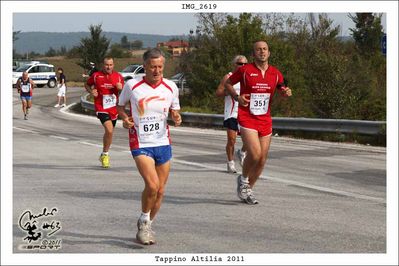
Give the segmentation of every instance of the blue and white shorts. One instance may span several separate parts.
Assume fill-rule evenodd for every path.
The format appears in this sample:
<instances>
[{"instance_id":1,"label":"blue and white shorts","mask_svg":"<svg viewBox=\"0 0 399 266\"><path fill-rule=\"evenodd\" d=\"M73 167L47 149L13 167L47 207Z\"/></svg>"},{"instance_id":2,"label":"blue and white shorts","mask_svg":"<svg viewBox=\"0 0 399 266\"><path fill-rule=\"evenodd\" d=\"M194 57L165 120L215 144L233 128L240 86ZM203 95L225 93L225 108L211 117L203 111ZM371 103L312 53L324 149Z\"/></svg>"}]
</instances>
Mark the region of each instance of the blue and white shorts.
<instances>
[{"instance_id":1,"label":"blue and white shorts","mask_svg":"<svg viewBox=\"0 0 399 266\"><path fill-rule=\"evenodd\" d=\"M150 157L154 159L155 163L155 165L161 165L169 161L172 157L172 150L171 145L163 145L165 146L152 147L140 148L132 150L131 151L132 156L135 157L142 155L145 155Z\"/></svg>"}]
</instances>

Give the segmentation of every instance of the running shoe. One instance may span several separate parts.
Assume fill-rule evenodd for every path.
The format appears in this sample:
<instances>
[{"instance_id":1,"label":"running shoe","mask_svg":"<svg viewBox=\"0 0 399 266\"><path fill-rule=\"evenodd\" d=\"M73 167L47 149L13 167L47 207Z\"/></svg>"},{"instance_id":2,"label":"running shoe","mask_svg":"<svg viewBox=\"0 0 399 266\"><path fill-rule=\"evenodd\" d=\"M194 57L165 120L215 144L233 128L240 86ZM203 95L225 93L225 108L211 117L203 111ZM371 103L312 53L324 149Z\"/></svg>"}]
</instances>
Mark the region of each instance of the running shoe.
<instances>
[{"instance_id":1,"label":"running shoe","mask_svg":"<svg viewBox=\"0 0 399 266\"><path fill-rule=\"evenodd\" d=\"M155 238L155 233L152 229L152 224L150 221L150 242L151 244L155 244L156 243Z\"/></svg>"},{"instance_id":2,"label":"running shoe","mask_svg":"<svg viewBox=\"0 0 399 266\"><path fill-rule=\"evenodd\" d=\"M53 106L56 108L60 106L61 105L57 104Z\"/></svg>"},{"instance_id":3,"label":"running shoe","mask_svg":"<svg viewBox=\"0 0 399 266\"><path fill-rule=\"evenodd\" d=\"M27 115L28 114L24 114L24 120L28 120Z\"/></svg>"},{"instance_id":4,"label":"running shoe","mask_svg":"<svg viewBox=\"0 0 399 266\"><path fill-rule=\"evenodd\" d=\"M232 173L237 173L237 171L235 167L234 161L230 162L227 162L227 172Z\"/></svg>"},{"instance_id":5,"label":"running shoe","mask_svg":"<svg viewBox=\"0 0 399 266\"><path fill-rule=\"evenodd\" d=\"M244 160L247 154L246 152L242 152L240 148L238 151L237 149L236 155L238 159L241 166L241 167L243 166Z\"/></svg>"},{"instance_id":6,"label":"running shoe","mask_svg":"<svg viewBox=\"0 0 399 266\"><path fill-rule=\"evenodd\" d=\"M110 166L110 157L109 155L101 154L100 158L99 159L102 164L102 167L105 168L109 168Z\"/></svg>"},{"instance_id":7,"label":"running shoe","mask_svg":"<svg viewBox=\"0 0 399 266\"><path fill-rule=\"evenodd\" d=\"M136 239L141 243L145 245L147 245L154 244L155 242L153 231L152 231L150 222L146 221L142 221L139 219L137 223L138 231L136 235Z\"/></svg>"},{"instance_id":8,"label":"running shoe","mask_svg":"<svg viewBox=\"0 0 399 266\"><path fill-rule=\"evenodd\" d=\"M241 180L241 176L240 174L237 178L237 194L238 198L242 200L246 200L248 196L247 191L248 193L248 189L250 189L249 183L248 182L244 182Z\"/></svg>"},{"instance_id":9,"label":"running shoe","mask_svg":"<svg viewBox=\"0 0 399 266\"><path fill-rule=\"evenodd\" d=\"M248 204L251 205L255 205L259 203L256 199L251 188L248 188L247 191L247 196L243 201Z\"/></svg>"}]
</instances>

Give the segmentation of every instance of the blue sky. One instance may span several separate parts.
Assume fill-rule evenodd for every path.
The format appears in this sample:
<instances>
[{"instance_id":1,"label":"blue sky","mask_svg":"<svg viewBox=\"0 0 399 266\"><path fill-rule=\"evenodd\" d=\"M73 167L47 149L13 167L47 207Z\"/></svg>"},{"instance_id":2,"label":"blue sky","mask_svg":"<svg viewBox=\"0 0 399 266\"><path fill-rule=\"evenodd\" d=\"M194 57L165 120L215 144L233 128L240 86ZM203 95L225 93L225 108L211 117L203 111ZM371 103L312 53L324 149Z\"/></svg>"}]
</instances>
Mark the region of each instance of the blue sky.
<instances>
[{"instance_id":1,"label":"blue sky","mask_svg":"<svg viewBox=\"0 0 399 266\"><path fill-rule=\"evenodd\" d=\"M194 13L20 13L16 12L13 16L13 30L20 30L24 32L31 31L64 32L68 32L87 31L90 24L96 25L101 23L103 31L110 31L132 33L154 34L167 35L176 35L189 34L190 29L195 29L197 24L197 19ZM354 27L354 24L348 16L349 13L327 13L329 17L333 20L335 25L340 25L342 30L342 35L346 36L350 33L348 29ZM304 18L307 13L293 13L299 17ZM384 29L386 23L384 14L383 19Z\"/></svg>"}]
</instances>

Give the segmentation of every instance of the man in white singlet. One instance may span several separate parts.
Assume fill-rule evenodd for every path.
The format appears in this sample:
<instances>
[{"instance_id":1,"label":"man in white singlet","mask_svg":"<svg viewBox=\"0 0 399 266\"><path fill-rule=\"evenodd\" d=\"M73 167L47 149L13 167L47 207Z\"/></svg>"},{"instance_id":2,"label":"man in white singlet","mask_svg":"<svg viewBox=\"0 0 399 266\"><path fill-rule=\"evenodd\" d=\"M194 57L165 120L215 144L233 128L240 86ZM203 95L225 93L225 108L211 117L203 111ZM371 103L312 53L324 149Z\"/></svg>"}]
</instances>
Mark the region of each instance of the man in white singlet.
<instances>
[{"instance_id":1,"label":"man in white singlet","mask_svg":"<svg viewBox=\"0 0 399 266\"><path fill-rule=\"evenodd\" d=\"M235 167L234 156L234 148L238 131L237 112L238 114L238 102L233 99L227 92L225 88L225 83L228 78L232 75L232 71L224 76L219 85L216 91L216 95L219 97L224 97L224 121L223 125L227 128L227 142L226 146L227 164L227 171L230 173L238 173ZM247 63L247 58L242 55L236 55L233 60L233 72L239 68ZM237 156L239 160L241 166L242 166L246 153L244 146L241 149L237 150ZM235 92L239 95L240 93L240 82L234 85Z\"/></svg>"},{"instance_id":2,"label":"man in white singlet","mask_svg":"<svg viewBox=\"0 0 399 266\"><path fill-rule=\"evenodd\" d=\"M129 129L129 141L131 153L135 161L137 167L145 183L145 187L142 193L142 212L137 224L138 230L136 238L141 244L155 244L155 237L151 225L161 205L164 193L165 186L170 172L170 160L172 156L171 142L167 120L169 113L176 126L180 125L182 121L179 113L180 107L178 95L178 89L175 83L163 78L163 72L165 59L161 50L155 48L145 52L143 57L145 72L145 77L129 80L125 85L120 95L117 108L119 116L123 121L123 126ZM130 102L130 115L125 112L125 105Z\"/></svg>"}]
</instances>

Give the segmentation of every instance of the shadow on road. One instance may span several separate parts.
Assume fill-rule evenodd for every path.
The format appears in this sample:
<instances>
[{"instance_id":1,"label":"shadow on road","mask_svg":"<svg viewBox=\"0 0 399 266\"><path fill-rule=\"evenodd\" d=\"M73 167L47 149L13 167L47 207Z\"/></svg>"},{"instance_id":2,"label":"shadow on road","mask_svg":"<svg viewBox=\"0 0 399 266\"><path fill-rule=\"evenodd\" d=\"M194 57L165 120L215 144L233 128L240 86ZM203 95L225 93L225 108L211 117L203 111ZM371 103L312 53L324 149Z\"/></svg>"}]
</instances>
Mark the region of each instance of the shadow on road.
<instances>
[{"instance_id":1,"label":"shadow on road","mask_svg":"<svg viewBox=\"0 0 399 266\"><path fill-rule=\"evenodd\" d=\"M96 199L109 199L132 200L141 201L141 192L114 191L103 191L99 192L81 191L60 191L59 193L66 194L73 197L87 198ZM204 204L229 205L229 206L242 204L237 200L228 200L213 198L205 198L200 196L196 197L180 196L170 196L166 194L163 201L164 204L174 204L178 205L197 204Z\"/></svg>"}]
</instances>

